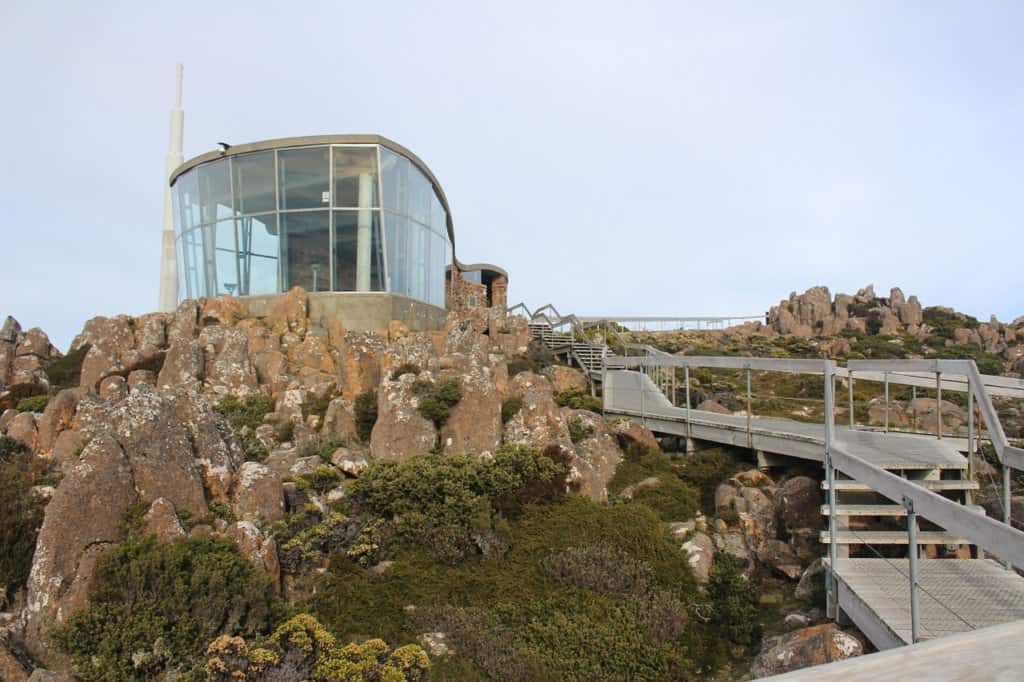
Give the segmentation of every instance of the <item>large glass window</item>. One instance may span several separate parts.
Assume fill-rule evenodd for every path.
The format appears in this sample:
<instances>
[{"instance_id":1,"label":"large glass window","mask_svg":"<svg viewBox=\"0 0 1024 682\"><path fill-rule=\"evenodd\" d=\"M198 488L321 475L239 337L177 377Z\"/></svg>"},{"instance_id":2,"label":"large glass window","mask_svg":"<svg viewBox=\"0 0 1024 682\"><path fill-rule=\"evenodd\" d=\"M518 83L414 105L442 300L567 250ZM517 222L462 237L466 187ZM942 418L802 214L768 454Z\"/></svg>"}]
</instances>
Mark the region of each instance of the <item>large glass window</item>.
<instances>
[{"instance_id":1,"label":"large glass window","mask_svg":"<svg viewBox=\"0 0 1024 682\"><path fill-rule=\"evenodd\" d=\"M379 211L370 210L361 211L335 211L334 223L335 291L385 291L384 280L383 252L381 243Z\"/></svg>"},{"instance_id":2,"label":"large glass window","mask_svg":"<svg viewBox=\"0 0 1024 682\"><path fill-rule=\"evenodd\" d=\"M312 211L310 212L284 213L280 215L282 240L281 253L284 289L300 286L310 292L327 291L331 289L330 270L329 211Z\"/></svg>"},{"instance_id":3,"label":"large glass window","mask_svg":"<svg viewBox=\"0 0 1024 682\"><path fill-rule=\"evenodd\" d=\"M276 192L274 151L240 155L232 159L235 207L239 214L250 214L270 212L276 210Z\"/></svg>"},{"instance_id":4,"label":"large glass window","mask_svg":"<svg viewBox=\"0 0 1024 682\"><path fill-rule=\"evenodd\" d=\"M340 144L231 155L202 164L178 176L172 189L179 260L179 283L182 296L191 298L224 294L253 295L277 293L298 285L309 291L389 291L443 307L445 267L451 260L451 245L447 235L447 214L427 175L406 157L376 145Z\"/></svg>"},{"instance_id":5,"label":"large glass window","mask_svg":"<svg viewBox=\"0 0 1024 682\"><path fill-rule=\"evenodd\" d=\"M334 206L341 208L369 208L378 206L377 187L377 147L343 147L337 146L333 148L334 162Z\"/></svg>"},{"instance_id":6,"label":"large glass window","mask_svg":"<svg viewBox=\"0 0 1024 682\"><path fill-rule=\"evenodd\" d=\"M198 166L198 176L201 222L206 225L223 219L232 217L233 213L231 194L231 185L229 173L229 163L227 158Z\"/></svg>"},{"instance_id":7,"label":"large glass window","mask_svg":"<svg viewBox=\"0 0 1024 682\"><path fill-rule=\"evenodd\" d=\"M240 295L270 294L280 292L278 266L279 238L276 214L271 214L238 218L238 243L239 247Z\"/></svg>"},{"instance_id":8,"label":"large glass window","mask_svg":"<svg viewBox=\"0 0 1024 682\"><path fill-rule=\"evenodd\" d=\"M286 210L328 207L330 200L330 187L328 158L329 152L327 147L284 150L278 152L280 196L280 210Z\"/></svg>"}]
</instances>

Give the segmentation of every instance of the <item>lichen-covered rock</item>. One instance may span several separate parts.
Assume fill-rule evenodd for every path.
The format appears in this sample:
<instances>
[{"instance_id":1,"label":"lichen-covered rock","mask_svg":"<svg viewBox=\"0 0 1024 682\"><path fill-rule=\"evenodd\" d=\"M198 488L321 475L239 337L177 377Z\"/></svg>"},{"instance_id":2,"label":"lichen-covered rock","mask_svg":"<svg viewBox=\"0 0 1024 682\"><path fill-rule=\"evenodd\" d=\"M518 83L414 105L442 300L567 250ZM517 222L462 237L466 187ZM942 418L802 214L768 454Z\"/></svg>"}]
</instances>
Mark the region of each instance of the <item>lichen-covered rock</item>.
<instances>
[{"instance_id":1,"label":"lichen-covered rock","mask_svg":"<svg viewBox=\"0 0 1024 682\"><path fill-rule=\"evenodd\" d=\"M82 332L72 342L72 351L88 344L90 347L83 360L80 381L80 385L94 391L98 389L100 381L106 377L117 374L125 374L142 360L141 353L137 358L130 355L135 346L135 338L132 318L126 315L121 315L112 318L96 317L86 322Z\"/></svg>"},{"instance_id":2,"label":"lichen-covered rock","mask_svg":"<svg viewBox=\"0 0 1024 682\"><path fill-rule=\"evenodd\" d=\"M418 411L419 401L412 388L414 381L418 378L406 373L396 380L384 380L378 392L378 417L371 434L370 447L373 460L402 459L433 450L437 438L434 424L423 418ZM431 378L427 373L423 379Z\"/></svg>"},{"instance_id":3,"label":"lichen-covered rock","mask_svg":"<svg viewBox=\"0 0 1024 682\"><path fill-rule=\"evenodd\" d=\"M31 670L9 650L0 639L0 679L4 682L25 682L28 680Z\"/></svg>"},{"instance_id":4,"label":"lichen-covered rock","mask_svg":"<svg viewBox=\"0 0 1024 682\"><path fill-rule=\"evenodd\" d=\"M85 436L92 439L104 433L110 435L120 444L130 463L135 485L143 502L148 504L160 497L166 497L177 510L186 510L198 519L207 515L202 473L193 456L192 434L175 412L174 403L151 388L143 386L129 394L128 398L116 404L106 403L90 396L79 403L78 418Z\"/></svg>"},{"instance_id":5,"label":"lichen-covered rock","mask_svg":"<svg viewBox=\"0 0 1024 682\"><path fill-rule=\"evenodd\" d=\"M655 450L660 451L660 443L651 430L631 419L617 418L610 423L612 430L617 437L622 448L627 448L634 445L647 450Z\"/></svg>"},{"instance_id":6,"label":"lichen-covered rock","mask_svg":"<svg viewBox=\"0 0 1024 682\"><path fill-rule=\"evenodd\" d=\"M237 485L234 495L234 507L236 515L243 520L258 523L274 522L283 519L285 515L285 502L281 476L266 465L251 461L243 463L237 475Z\"/></svg>"},{"instance_id":7,"label":"lichen-covered rock","mask_svg":"<svg viewBox=\"0 0 1024 682\"><path fill-rule=\"evenodd\" d=\"M698 583L703 584L707 582L713 562L715 548L711 537L702 532L696 532L687 541L682 544L682 549L687 555L687 561Z\"/></svg>"},{"instance_id":8,"label":"lichen-covered rock","mask_svg":"<svg viewBox=\"0 0 1024 682\"><path fill-rule=\"evenodd\" d=\"M781 518L787 529L808 528L818 529L821 524L821 507L822 499L819 482L807 476L795 476L784 481L774 494L775 502Z\"/></svg>"},{"instance_id":9,"label":"lichen-covered rock","mask_svg":"<svg viewBox=\"0 0 1024 682\"><path fill-rule=\"evenodd\" d=\"M101 398L110 402L117 402L125 398L128 393L128 386L125 378L119 375L114 375L106 377L100 381L98 394Z\"/></svg>"},{"instance_id":10,"label":"lichen-covered rock","mask_svg":"<svg viewBox=\"0 0 1024 682\"><path fill-rule=\"evenodd\" d=\"M172 503L164 498L157 498L143 516L143 533L147 535L151 534L156 536L157 542L162 543L167 543L185 536L185 532L182 526Z\"/></svg>"},{"instance_id":11,"label":"lichen-covered rock","mask_svg":"<svg viewBox=\"0 0 1024 682\"><path fill-rule=\"evenodd\" d=\"M208 399L200 394L183 391L164 394L165 399L170 403L177 419L187 431L191 443L193 461L201 469L203 486L211 498L223 504L228 503L228 492L232 485L234 473L245 459L243 448L227 422L221 415L214 411ZM148 386L143 390L152 391Z\"/></svg>"},{"instance_id":12,"label":"lichen-covered rock","mask_svg":"<svg viewBox=\"0 0 1024 682\"><path fill-rule=\"evenodd\" d=\"M271 580L275 593L280 591L280 564L275 540L271 535L264 536L256 525L250 521L239 521L225 529L224 535L236 543L241 553L256 567L266 573Z\"/></svg>"},{"instance_id":13,"label":"lichen-covered rock","mask_svg":"<svg viewBox=\"0 0 1024 682\"><path fill-rule=\"evenodd\" d=\"M526 445L541 450L550 445L558 445L569 451L572 445L569 436L567 425L560 409L554 401L551 384L545 377L527 372L523 372L514 376L509 383L509 393L522 400L522 407L505 425L503 434L505 443Z\"/></svg>"},{"instance_id":14,"label":"lichen-covered rock","mask_svg":"<svg viewBox=\"0 0 1024 682\"><path fill-rule=\"evenodd\" d=\"M257 376L248 354L248 339L245 333L241 330L218 325L204 327L199 335L198 344L203 353L203 367L204 391L219 396L231 395L241 397L258 393Z\"/></svg>"},{"instance_id":15,"label":"lichen-covered rock","mask_svg":"<svg viewBox=\"0 0 1024 682\"><path fill-rule=\"evenodd\" d=\"M544 369L544 375L550 379L554 393L558 393L569 390L574 389L586 392L589 391L589 383L583 372L575 368L562 365L552 365Z\"/></svg>"},{"instance_id":16,"label":"lichen-covered rock","mask_svg":"<svg viewBox=\"0 0 1024 682\"><path fill-rule=\"evenodd\" d=\"M801 629L766 639L751 669L751 674L755 677L767 677L806 667L845 659L863 654L866 646L861 635L841 630L834 622Z\"/></svg>"},{"instance_id":17,"label":"lichen-covered rock","mask_svg":"<svg viewBox=\"0 0 1024 682\"><path fill-rule=\"evenodd\" d=\"M501 402L487 353L481 345L466 352L445 356L450 367L444 375L457 378L461 389L461 399L451 410L450 415L440 434L442 448L445 453L491 453L500 446L502 437Z\"/></svg>"},{"instance_id":18,"label":"lichen-covered rock","mask_svg":"<svg viewBox=\"0 0 1024 682\"><path fill-rule=\"evenodd\" d=\"M38 437L37 418L34 413L25 412L18 414L8 422L6 430L6 435L25 444L33 451L37 449L38 443Z\"/></svg>"},{"instance_id":19,"label":"lichen-covered rock","mask_svg":"<svg viewBox=\"0 0 1024 682\"><path fill-rule=\"evenodd\" d=\"M184 389L195 391L200 391L204 368L204 352L197 339L190 336L183 335L172 341L157 379L157 386L162 390Z\"/></svg>"},{"instance_id":20,"label":"lichen-covered rock","mask_svg":"<svg viewBox=\"0 0 1024 682\"><path fill-rule=\"evenodd\" d=\"M338 397L331 400L325 413L321 434L324 439L347 443L358 439L355 421L354 410L352 403L343 397Z\"/></svg>"},{"instance_id":21,"label":"lichen-covered rock","mask_svg":"<svg viewBox=\"0 0 1024 682\"><path fill-rule=\"evenodd\" d=\"M578 485L580 493L600 502L608 500L607 485L614 475L615 471L622 459L622 452L618 445L617 439L601 416L586 410L574 410L563 408L563 419L567 423L573 420L579 420L587 434L583 439L573 445L570 451L572 455L570 466L569 481Z\"/></svg>"},{"instance_id":22,"label":"lichen-covered rock","mask_svg":"<svg viewBox=\"0 0 1024 682\"><path fill-rule=\"evenodd\" d=\"M92 439L75 465L69 468L46 508L28 583L26 643L34 656L46 663L52 653L47 631L54 625L62 623L86 605L89 589L93 586L97 563L102 554L124 538L126 513L137 498L129 461L119 444L111 435L101 433Z\"/></svg>"}]
</instances>

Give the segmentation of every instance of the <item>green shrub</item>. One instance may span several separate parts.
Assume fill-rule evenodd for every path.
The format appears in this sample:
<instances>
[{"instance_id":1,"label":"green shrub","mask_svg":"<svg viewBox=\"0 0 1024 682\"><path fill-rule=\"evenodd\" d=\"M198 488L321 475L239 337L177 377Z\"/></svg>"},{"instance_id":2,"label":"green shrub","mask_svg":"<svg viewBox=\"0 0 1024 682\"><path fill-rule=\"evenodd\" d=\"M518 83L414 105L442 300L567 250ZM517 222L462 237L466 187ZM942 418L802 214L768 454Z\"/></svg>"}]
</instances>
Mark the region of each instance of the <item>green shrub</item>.
<instances>
[{"instance_id":1,"label":"green shrub","mask_svg":"<svg viewBox=\"0 0 1024 682\"><path fill-rule=\"evenodd\" d=\"M554 398L556 403L562 407L568 407L572 409L579 409L588 410L600 414L603 410L603 399L591 395L585 391L577 387L573 387L557 393Z\"/></svg>"},{"instance_id":2,"label":"green shrub","mask_svg":"<svg viewBox=\"0 0 1024 682\"><path fill-rule=\"evenodd\" d=\"M78 386L80 382L81 370L84 359L91 347L90 344L85 344L80 347L59 358L50 362L44 369L53 390L58 390Z\"/></svg>"},{"instance_id":3,"label":"green shrub","mask_svg":"<svg viewBox=\"0 0 1024 682\"><path fill-rule=\"evenodd\" d=\"M621 548L605 543L569 548L552 554L541 561L541 568L546 574L567 585L611 595L638 595L647 592L655 582L653 572L648 564L638 560Z\"/></svg>"},{"instance_id":4,"label":"green shrub","mask_svg":"<svg viewBox=\"0 0 1024 682\"><path fill-rule=\"evenodd\" d=\"M331 402L338 394L333 383L326 390L319 394L312 392L306 394L301 406L301 411L304 418L311 416L318 416L322 421Z\"/></svg>"},{"instance_id":5,"label":"green shrub","mask_svg":"<svg viewBox=\"0 0 1024 682\"><path fill-rule=\"evenodd\" d=\"M695 488L700 493L700 505L705 514L712 515L715 510L714 497L717 486L728 479L736 473L736 464L734 459L720 449L709 449L695 452L686 456L676 467L676 471L680 478Z\"/></svg>"},{"instance_id":6,"label":"green shrub","mask_svg":"<svg viewBox=\"0 0 1024 682\"><path fill-rule=\"evenodd\" d=\"M42 460L34 456L25 444L0 434L0 611L10 602L16 593L25 588L29 574L39 530L42 523L46 501L31 492L32 486L40 484L45 468Z\"/></svg>"},{"instance_id":7,"label":"green shrub","mask_svg":"<svg viewBox=\"0 0 1024 682\"><path fill-rule=\"evenodd\" d=\"M626 487L648 478L672 471L671 463L665 455L656 450L649 450L637 444L633 444L626 449L623 459L616 469L615 474L608 485L608 491L610 495L617 495Z\"/></svg>"},{"instance_id":8,"label":"green shrub","mask_svg":"<svg viewBox=\"0 0 1024 682\"><path fill-rule=\"evenodd\" d=\"M218 402L214 409L226 418L242 445L246 461L264 461L268 455L267 449L256 436L255 431L263 422L264 416L274 410L274 401L271 397L262 395L254 395L241 398L234 396L227 396Z\"/></svg>"},{"instance_id":9,"label":"green shrub","mask_svg":"<svg viewBox=\"0 0 1024 682\"><path fill-rule=\"evenodd\" d=\"M436 383L424 380L417 380L413 385L413 392L418 396L418 413L439 428L446 422L450 415L451 408L461 400L461 388L458 378L449 378Z\"/></svg>"},{"instance_id":10,"label":"green shrub","mask_svg":"<svg viewBox=\"0 0 1024 682\"><path fill-rule=\"evenodd\" d=\"M319 564L335 553L347 550L356 538L360 529L359 522L342 514L332 512L324 513L313 505L309 505L274 525L273 532L278 548L280 566L282 571L289 574L298 574L308 568Z\"/></svg>"},{"instance_id":11,"label":"green shrub","mask_svg":"<svg viewBox=\"0 0 1024 682\"><path fill-rule=\"evenodd\" d=\"M376 390L372 390L359 394L354 401L354 409L356 428L358 435L363 442L368 442L377 419L377 404L378 400Z\"/></svg>"},{"instance_id":12,"label":"green shrub","mask_svg":"<svg viewBox=\"0 0 1024 682\"><path fill-rule=\"evenodd\" d=\"M760 636L760 625L757 619L757 602L754 588L741 571L735 558L723 552L715 554L706 589L708 599L713 608L710 625L725 639L735 644L744 645L753 644Z\"/></svg>"},{"instance_id":13,"label":"green shrub","mask_svg":"<svg viewBox=\"0 0 1024 682\"><path fill-rule=\"evenodd\" d=\"M129 679L151 679L166 673L197 673L207 643L220 634L248 636L267 632L279 609L267 578L248 561L230 541L210 538L190 538L159 546L153 537L129 539L103 557L98 568L98 587L91 593L89 605L51 635L60 648L74 659L78 675L86 680Z\"/></svg>"},{"instance_id":14,"label":"green shrub","mask_svg":"<svg viewBox=\"0 0 1024 682\"><path fill-rule=\"evenodd\" d=\"M394 368L391 374L391 380L396 380L405 374L419 375L421 371L420 367L413 363L404 363Z\"/></svg>"},{"instance_id":15,"label":"green shrub","mask_svg":"<svg viewBox=\"0 0 1024 682\"><path fill-rule=\"evenodd\" d=\"M567 422L568 430L572 443L577 444L592 436L594 432L594 427L579 417L573 417Z\"/></svg>"},{"instance_id":16,"label":"green shrub","mask_svg":"<svg viewBox=\"0 0 1024 682\"><path fill-rule=\"evenodd\" d=\"M318 493L323 494L332 489L338 486L342 479L342 474L335 468L331 466L320 466L312 473L303 475L296 478L295 483L299 489L312 489Z\"/></svg>"},{"instance_id":17,"label":"green shrub","mask_svg":"<svg viewBox=\"0 0 1024 682\"><path fill-rule=\"evenodd\" d=\"M318 456L325 465L331 464L331 458L335 451L345 446L347 444L341 440L327 439L329 440L322 441L318 449L317 454Z\"/></svg>"},{"instance_id":18,"label":"green shrub","mask_svg":"<svg viewBox=\"0 0 1024 682\"><path fill-rule=\"evenodd\" d=\"M632 496L633 501L647 506L656 512L663 521L681 521L694 518L700 507L698 490L683 482L673 473L660 474L658 486L646 486L639 489Z\"/></svg>"},{"instance_id":19,"label":"green shrub","mask_svg":"<svg viewBox=\"0 0 1024 682\"><path fill-rule=\"evenodd\" d=\"M454 563L476 554L501 555L507 547L507 516L517 514L525 504L550 500L535 499L536 494L553 495L551 483L560 477L563 486L568 468L546 455L526 448L505 446L497 450L490 461L467 455L420 455L401 462L387 461L375 463L350 487L350 497L357 510L383 518L393 523L398 537L412 546L423 548L442 561Z\"/></svg>"},{"instance_id":20,"label":"green shrub","mask_svg":"<svg viewBox=\"0 0 1024 682\"><path fill-rule=\"evenodd\" d=\"M503 424L505 424L511 420L521 409L524 401L518 397L512 397L502 402L501 409L501 419Z\"/></svg>"},{"instance_id":21,"label":"green shrub","mask_svg":"<svg viewBox=\"0 0 1024 682\"><path fill-rule=\"evenodd\" d=\"M21 399L17 404L15 409L19 412L29 412L40 413L44 411L50 399L50 395L40 395Z\"/></svg>"}]
</instances>

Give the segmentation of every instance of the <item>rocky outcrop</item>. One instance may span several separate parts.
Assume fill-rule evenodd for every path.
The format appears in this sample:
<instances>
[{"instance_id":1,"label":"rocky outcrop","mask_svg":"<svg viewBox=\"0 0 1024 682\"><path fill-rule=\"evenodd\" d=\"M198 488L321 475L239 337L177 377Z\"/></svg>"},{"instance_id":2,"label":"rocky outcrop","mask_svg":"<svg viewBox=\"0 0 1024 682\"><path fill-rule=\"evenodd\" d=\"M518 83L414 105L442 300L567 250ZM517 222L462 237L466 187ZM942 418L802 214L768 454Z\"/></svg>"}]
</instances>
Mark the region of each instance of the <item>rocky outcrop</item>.
<instances>
[{"instance_id":1,"label":"rocky outcrop","mask_svg":"<svg viewBox=\"0 0 1024 682\"><path fill-rule=\"evenodd\" d=\"M130 461L115 438L105 432L93 438L83 451L79 462L69 469L47 506L34 557L28 585L26 643L31 653L45 663L53 653L46 632L54 625L62 623L86 605L88 592L94 583L98 560L102 554L125 537L125 514L137 498Z\"/></svg>"},{"instance_id":2,"label":"rocky outcrop","mask_svg":"<svg viewBox=\"0 0 1024 682\"><path fill-rule=\"evenodd\" d=\"M608 496L607 485L614 475L617 467L622 460L622 452L618 445L617 439L601 416L589 411L562 408L563 421L567 423L577 419L583 426L586 436L572 445L569 481L579 488L579 492L597 501L606 501Z\"/></svg>"},{"instance_id":3,"label":"rocky outcrop","mask_svg":"<svg viewBox=\"0 0 1024 682\"><path fill-rule=\"evenodd\" d=\"M0 329L0 405L13 406L16 397L47 393L50 388L49 379L44 369L50 362L59 358L61 354L50 342L46 334L36 327L24 333L17 320L8 315Z\"/></svg>"},{"instance_id":4,"label":"rocky outcrop","mask_svg":"<svg viewBox=\"0 0 1024 682\"><path fill-rule=\"evenodd\" d=\"M257 523L269 523L283 519L285 515L285 503L281 476L267 466L256 462L244 462L238 472L234 504L235 513L240 519Z\"/></svg>"},{"instance_id":5,"label":"rocky outcrop","mask_svg":"<svg viewBox=\"0 0 1024 682\"><path fill-rule=\"evenodd\" d=\"M566 422L559 408L554 402L552 386L545 377L528 372L522 372L513 377L509 384L509 392L523 402L520 410L504 425L504 442L522 444L539 449L543 449L550 445L559 445L567 450L572 449Z\"/></svg>"},{"instance_id":6,"label":"rocky outcrop","mask_svg":"<svg viewBox=\"0 0 1024 682\"><path fill-rule=\"evenodd\" d=\"M832 622L793 631L782 635L765 639L750 671L752 676L756 678L771 676L806 667L845 659L864 654L867 645L860 634L842 630Z\"/></svg>"},{"instance_id":7,"label":"rocky outcrop","mask_svg":"<svg viewBox=\"0 0 1024 682\"><path fill-rule=\"evenodd\" d=\"M378 417L371 434L370 449L373 458L377 460L392 459L402 459L433 450L436 442L437 435L433 423L423 418L418 411L419 400L412 388L417 377L410 374L405 374L394 380L384 379L378 393ZM429 380L429 375L424 375L424 380Z\"/></svg>"}]
</instances>

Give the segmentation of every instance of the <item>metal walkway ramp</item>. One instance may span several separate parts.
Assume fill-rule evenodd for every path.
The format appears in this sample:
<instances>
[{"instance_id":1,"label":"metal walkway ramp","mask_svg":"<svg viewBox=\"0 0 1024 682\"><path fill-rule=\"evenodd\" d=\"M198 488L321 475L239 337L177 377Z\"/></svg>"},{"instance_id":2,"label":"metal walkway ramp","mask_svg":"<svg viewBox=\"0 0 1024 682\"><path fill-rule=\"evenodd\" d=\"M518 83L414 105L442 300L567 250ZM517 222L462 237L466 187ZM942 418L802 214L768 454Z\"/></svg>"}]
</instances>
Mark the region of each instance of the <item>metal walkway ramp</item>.
<instances>
[{"instance_id":1,"label":"metal walkway ramp","mask_svg":"<svg viewBox=\"0 0 1024 682\"><path fill-rule=\"evenodd\" d=\"M600 384L605 412L641 422L654 432L750 449L761 455L778 455L822 462L825 469L823 487L829 502L821 508L829 526L820 539L828 554L826 583L829 617L853 621L880 650L1024 618L1024 579L1010 568L1024 565L1024 534L1010 525L1010 470L1024 470L1024 450L1007 441L990 395L1024 397L1024 381L981 375L971 360L850 361L845 368L830 360L677 356L625 340L607 323L595 334L593 321L558 315L550 305L554 319L542 310L530 316L532 333L552 351L584 369L595 388ZM939 405L943 389L967 392L968 434L966 440L943 438L941 420L935 435L889 432L887 415L885 430L856 428L851 410L849 428L835 425L835 384L844 378L852 391L854 377L884 383L887 409L890 384L935 387ZM822 423L755 417L751 411L750 376L754 371L821 375L825 416ZM748 400L743 414L723 414L692 409L688 372L695 367L746 372ZM975 455L983 438L992 445L1002 467L1002 520L991 519L972 503L972 493L980 487L973 477ZM889 559L873 545L905 545L906 559ZM851 545L870 547L879 558L848 558ZM935 546L934 554L951 553L952 558L920 559L920 546ZM881 519L890 530L870 530L861 524L865 518ZM918 531L919 518L938 529ZM986 551L999 557L1003 565L984 557ZM614 353L606 342L617 341Z\"/></svg>"}]
</instances>

